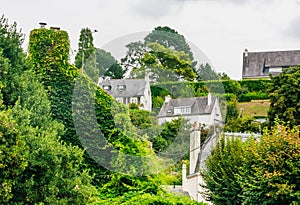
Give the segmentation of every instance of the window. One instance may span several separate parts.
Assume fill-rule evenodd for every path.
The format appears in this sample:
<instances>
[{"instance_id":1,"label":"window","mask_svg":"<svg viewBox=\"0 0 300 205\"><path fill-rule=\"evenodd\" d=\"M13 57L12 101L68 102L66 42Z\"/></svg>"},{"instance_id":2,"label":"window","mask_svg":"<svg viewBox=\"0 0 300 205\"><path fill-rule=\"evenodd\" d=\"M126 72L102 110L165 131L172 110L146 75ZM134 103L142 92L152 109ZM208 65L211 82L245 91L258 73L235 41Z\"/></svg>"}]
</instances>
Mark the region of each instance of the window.
<instances>
[{"instance_id":1,"label":"window","mask_svg":"<svg viewBox=\"0 0 300 205\"><path fill-rule=\"evenodd\" d=\"M186 106L184 107L175 107L174 110L174 115L183 114L190 114L191 112L191 107Z\"/></svg>"},{"instance_id":2,"label":"window","mask_svg":"<svg viewBox=\"0 0 300 205\"><path fill-rule=\"evenodd\" d=\"M265 74L269 74L269 67L265 67L263 70L264 75Z\"/></svg>"},{"instance_id":3,"label":"window","mask_svg":"<svg viewBox=\"0 0 300 205\"><path fill-rule=\"evenodd\" d=\"M281 73L282 71L282 67L270 67L269 69L269 73Z\"/></svg>"},{"instance_id":4,"label":"window","mask_svg":"<svg viewBox=\"0 0 300 205\"><path fill-rule=\"evenodd\" d=\"M126 86L124 85L118 85L117 87L118 91L124 91L126 88Z\"/></svg>"},{"instance_id":5,"label":"window","mask_svg":"<svg viewBox=\"0 0 300 205\"><path fill-rule=\"evenodd\" d=\"M117 97L116 100L122 103L124 103L123 98L121 97Z\"/></svg>"},{"instance_id":6,"label":"window","mask_svg":"<svg viewBox=\"0 0 300 205\"><path fill-rule=\"evenodd\" d=\"M103 88L105 91L110 91L111 90L111 86L109 85L104 85Z\"/></svg>"},{"instance_id":7,"label":"window","mask_svg":"<svg viewBox=\"0 0 300 205\"><path fill-rule=\"evenodd\" d=\"M133 97L130 99L130 103L133 103L138 104L138 98L137 97Z\"/></svg>"}]
</instances>

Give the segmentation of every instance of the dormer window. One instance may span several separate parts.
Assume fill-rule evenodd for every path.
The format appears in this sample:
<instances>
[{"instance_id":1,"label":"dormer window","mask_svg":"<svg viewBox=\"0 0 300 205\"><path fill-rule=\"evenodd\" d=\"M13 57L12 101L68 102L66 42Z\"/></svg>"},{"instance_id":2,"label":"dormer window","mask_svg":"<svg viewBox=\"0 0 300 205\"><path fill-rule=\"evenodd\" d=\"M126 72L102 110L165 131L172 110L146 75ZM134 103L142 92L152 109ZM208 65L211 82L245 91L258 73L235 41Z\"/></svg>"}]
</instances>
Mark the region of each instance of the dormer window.
<instances>
[{"instance_id":1,"label":"dormer window","mask_svg":"<svg viewBox=\"0 0 300 205\"><path fill-rule=\"evenodd\" d=\"M282 71L282 67L270 67L269 69L269 73L281 73Z\"/></svg>"},{"instance_id":2,"label":"dormer window","mask_svg":"<svg viewBox=\"0 0 300 205\"><path fill-rule=\"evenodd\" d=\"M111 90L111 86L109 85L104 85L103 88L105 91L110 91Z\"/></svg>"},{"instance_id":3,"label":"dormer window","mask_svg":"<svg viewBox=\"0 0 300 205\"><path fill-rule=\"evenodd\" d=\"M118 91L124 91L126 88L126 86L124 85L118 85L117 87Z\"/></svg>"},{"instance_id":4,"label":"dormer window","mask_svg":"<svg viewBox=\"0 0 300 205\"><path fill-rule=\"evenodd\" d=\"M187 114L191 114L191 107L189 106L181 106L179 107L174 107L174 115Z\"/></svg>"}]
</instances>

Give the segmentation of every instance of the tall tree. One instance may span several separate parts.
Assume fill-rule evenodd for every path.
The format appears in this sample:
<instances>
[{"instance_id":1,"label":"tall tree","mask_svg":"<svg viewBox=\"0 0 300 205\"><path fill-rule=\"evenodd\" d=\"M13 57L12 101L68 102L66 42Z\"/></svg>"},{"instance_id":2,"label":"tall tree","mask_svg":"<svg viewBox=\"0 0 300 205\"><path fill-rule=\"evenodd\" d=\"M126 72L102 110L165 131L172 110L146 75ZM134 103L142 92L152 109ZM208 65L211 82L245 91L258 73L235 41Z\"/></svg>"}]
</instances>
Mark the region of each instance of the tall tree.
<instances>
[{"instance_id":1,"label":"tall tree","mask_svg":"<svg viewBox=\"0 0 300 205\"><path fill-rule=\"evenodd\" d=\"M225 136L221 136L220 140L217 142L216 146L212 149L211 153L207 158L205 162L205 169L201 171L205 184L201 184L207 191L203 193L209 201L216 205L233 204L237 205L242 204L240 197L241 191L241 187L238 181L238 177L237 173L243 164L243 146L242 142L240 138L226 138Z\"/></svg>"},{"instance_id":2,"label":"tall tree","mask_svg":"<svg viewBox=\"0 0 300 205\"><path fill-rule=\"evenodd\" d=\"M198 77L197 75L198 80L219 80L220 78L217 72L213 70L211 66L207 63L204 65L205 64L201 64L197 70L197 71Z\"/></svg>"},{"instance_id":3,"label":"tall tree","mask_svg":"<svg viewBox=\"0 0 300 205\"><path fill-rule=\"evenodd\" d=\"M136 77L144 77L148 72L152 80L158 82L172 81L183 80L183 79L187 80L191 80L195 79L196 75L194 71L191 66L191 62L188 55L181 51L176 51L172 49L164 47L164 46L157 43L148 43L147 46L149 49L149 51L144 53L142 57L139 60L141 66L132 70L131 74Z\"/></svg>"},{"instance_id":4,"label":"tall tree","mask_svg":"<svg viewBox=\"0 0 300 205\"><path fill-rule=\"evenodd\" d=\"M123 78L126 71L126 69L125 71L113 56L112 56L110 52L106 52L105 50L97 48L96 53L97 67L99 71L99 76L108 76L114 79L119 79Z\"/></svg>"},{"instance_id":5,"label":"tall tree","mask_svg":"<svg viewBox=\"0 0 300 205\"><path fill-rule=\"evenodd\" d=\"M187 54L189 55L193 68L197 63L198 62L194 62L194 59L193 54L189 45L186 41L185 37L177 32L177 31L167 26L158 26L150 33L144 38L146 44L150 42L155 42L160 44L167 48L171 48L177 51L182 51Z\"/></svg>"},{"instance_id":6,"label":"tall tree","mask_svg":"<svg viewBox=\"0 0 300 205\"><path fill-rule=\"evenodd\" d=\"M94 51L95 49L93 42L93 38L92 31L88 28L83 28L80 33L78 47L78 51L75 57L75 64L77 68L82 68L82 63L86 61Z\"/></svg>"},{"instance_id":7,"label":"tall tree","mask_svg":"<svg viewBox=\"0 0 300 205\"><path fill-rule=\"evenodd\" d=\"M123 66L128 70L132 71L131 75L135 77L142 77L145 72L141 75L136 73L137 70L141 71L147 69L147 72L154 70L153 74L154 73L161 72L161 76L171 76L173 72L173 77L166 80L171 80L185 79L189 80L194 79L196 74L194 66L197 64L193 60L193 55L183 35L178 34L178 32L168 27L157 27L149 34L144 38L144 41L133 42L127 45L128 50L126 55L121 61ZM181 67L181 71L174 69L170 68L173 66ZM157 76L154 75L154 80L157 80ZM181 60L187 61L184 63L179 61ZM178 75L177 79L174 76L174 74ZM162 81L167 79L161 79Z\"/></svg>"},{"instance_id":8,"label":"tall tree","mask_svg":"<svg viewBox=\"0 0 300 205\"><path fill-rule=\"evenodd\" d=\"M80 69L84 72L96 83L99 75L99 72L96 67L97 63L96 58L96 48L94 47L93 40L93 32L88 28L83 28L80 33L79 41L78 46L78 51L75 57L75 66Z\"/></svg>"},{"instance_id":9,"label":"tall tree","mask_svg":"<svg viewBox=\"0 0 300 205\"><path fill-rule=\"evenodd\" d=\"M291 126L300 125L300 86L299 88L300 80L300 66L292 67L284 70L280 75L275 77L271 77L271 83L269 91L270 101L271 102L269 111L268 115L271 125L274 125L276 118L287 123Z\"/></svg>"}]
</instances>

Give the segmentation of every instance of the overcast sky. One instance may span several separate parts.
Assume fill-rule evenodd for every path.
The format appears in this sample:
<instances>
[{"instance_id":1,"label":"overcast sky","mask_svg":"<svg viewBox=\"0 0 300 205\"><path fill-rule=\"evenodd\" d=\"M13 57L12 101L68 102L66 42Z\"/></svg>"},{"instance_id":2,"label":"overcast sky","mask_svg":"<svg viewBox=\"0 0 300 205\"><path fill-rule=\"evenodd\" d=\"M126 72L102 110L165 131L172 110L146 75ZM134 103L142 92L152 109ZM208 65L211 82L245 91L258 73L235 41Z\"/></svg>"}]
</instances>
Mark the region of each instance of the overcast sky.
<instances>
[{"instance_id":1,"label":"overcast sky","mask_svg":"<svg viewBox=\"0 0 300 205\"><path fill-rule=\"evenodd\" d=\"M11 22L16 21L18 25L26 35L27 42L30 30L39 27L39 22L47 22L49 26L57 26L69 33L72 48L77 49L78 40L81 29L85 27L99 30L94 35L94 43L96 47L105 48L113 48L117 50L122 50L121 45L126 40L133 40L144 37L145 33L150 31L159 26L168 26L176 30L203 52L209 59L216 71L227 73L232 79L241 79L242 67L242 54L245 47L250 51L296 50L300 49L300 0L199 0L72 0L0 0L1 4L0 11ZM111 52L118 57L118 53Z\"/></svg>"}]
</instances>

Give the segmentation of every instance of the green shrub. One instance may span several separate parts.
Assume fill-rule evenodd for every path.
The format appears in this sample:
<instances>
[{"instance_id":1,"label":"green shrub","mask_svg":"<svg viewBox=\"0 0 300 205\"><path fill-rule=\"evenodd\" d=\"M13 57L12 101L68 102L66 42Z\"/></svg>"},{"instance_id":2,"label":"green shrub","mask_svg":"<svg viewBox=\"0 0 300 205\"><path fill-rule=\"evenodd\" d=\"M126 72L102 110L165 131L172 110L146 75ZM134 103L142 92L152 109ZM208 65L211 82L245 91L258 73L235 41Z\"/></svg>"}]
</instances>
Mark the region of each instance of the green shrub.
<instances>
[{"instance_id":1,"label":"green shrub","mask_svg":"<svg viewBox=\"0 0 300 205\"><path fill-rule=\"evenodd\" d=\"M269 99L269 97L267 93L265 92L266 93L260 92L250 92L248 93L239 95L238 100L240 102L250 102L252 100L262 100Z\"/></svg>"}]
</instances>

